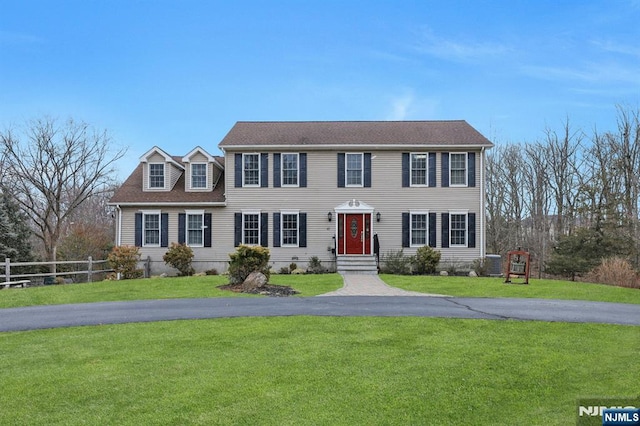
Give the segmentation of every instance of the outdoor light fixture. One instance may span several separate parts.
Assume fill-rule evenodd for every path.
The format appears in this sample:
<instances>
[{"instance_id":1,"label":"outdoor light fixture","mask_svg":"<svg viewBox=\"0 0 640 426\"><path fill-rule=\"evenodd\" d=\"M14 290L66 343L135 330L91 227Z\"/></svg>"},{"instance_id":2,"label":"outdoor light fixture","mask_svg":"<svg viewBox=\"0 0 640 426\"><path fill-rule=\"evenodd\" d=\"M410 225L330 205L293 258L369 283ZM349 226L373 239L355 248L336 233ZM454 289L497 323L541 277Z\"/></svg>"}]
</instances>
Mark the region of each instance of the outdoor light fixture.
<instances>
[{"instance_id":1,"label":"outdoor light fixture","mask_svg":"<svg viewBox=\"0 0 640 426\"><path fill-rule=\"evenodd\" d=\"M328 212L327 214L327 218L330 223L332 220L332 212Z\"/></svg>"},{"instance_id":2,"label":"outdoor light fixture","mask_svg":"<svg viewBox=\"0 0 640 426\"><path fill-rule=\"evenodd\" d=\"M381 218L381 214L382 213L378 212L376 214L376 221L379 222L380 222Z\"/></svg>"}]
</instances>

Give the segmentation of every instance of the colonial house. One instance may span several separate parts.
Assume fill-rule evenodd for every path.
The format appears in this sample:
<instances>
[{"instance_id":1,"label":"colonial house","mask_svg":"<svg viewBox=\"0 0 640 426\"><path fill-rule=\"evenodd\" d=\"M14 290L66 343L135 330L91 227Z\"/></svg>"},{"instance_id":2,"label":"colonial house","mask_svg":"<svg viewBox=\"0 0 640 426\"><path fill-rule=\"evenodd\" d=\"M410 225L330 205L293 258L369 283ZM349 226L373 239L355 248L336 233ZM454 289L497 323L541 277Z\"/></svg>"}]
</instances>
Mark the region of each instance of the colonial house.
<instances>
[{"instance_id":1,"label":"colonial house","mask_svg":"<svg viewBox=\"0 0 640 426\"><path fill-rule=\"evenodd\" d=\"M218 146L225 157L214 156L198 146L183 157L172 156L156 146L143 155L137 168L115 193L110 202L117 210L117 245L138 245L143 258L151 259L153 273L171 272L161 259L171 242L186 243L194 250L194 267L200 271L214 268L221 272L226 269L230 253L240 244L261 245L269 248L274 271L293 262L304 268L312 257L317 257L325 267L342 272L376 272L376 255L401 250L408 256L427 244L441 252L443 261L470 262L485 255L485 201L484 172L485 150L494 145L465 121L341 121L337 122L237 122Z\"/></svg>"}]
</instances>

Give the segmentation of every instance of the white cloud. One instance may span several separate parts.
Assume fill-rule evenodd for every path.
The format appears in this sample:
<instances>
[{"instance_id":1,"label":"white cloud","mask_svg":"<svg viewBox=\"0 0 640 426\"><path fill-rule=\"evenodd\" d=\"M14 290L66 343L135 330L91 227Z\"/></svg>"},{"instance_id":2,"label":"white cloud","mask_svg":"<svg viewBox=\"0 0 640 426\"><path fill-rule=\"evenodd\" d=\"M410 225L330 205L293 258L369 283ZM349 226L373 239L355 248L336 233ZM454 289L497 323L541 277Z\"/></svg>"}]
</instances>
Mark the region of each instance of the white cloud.
<instances>
[{"instance_id":1,"label":"white cloud","mask_svg":"<svg viewBox=\"0 0 640 426\"><path fill-rule=\"evenodd\" d=\"M437 99L431 98L422 98L416 97L413 90L406 90L403 94L391 97L388 108L388 112L384 118L386 120L398 121L407 120L426 120L435 118L439 103Z\"/></svg>"},{"instance_id":2,"label":"white cloud","mask_svg":"<svg viewBox=\"0 0 640 426\"><path fill-rule=\"evenodd\" d=\"M408 112L413 102L413 94L408 94L403 96L392 99L391 104L391 111L386 120L404 120L407 118Z\"/></svg>"},{"instance_id":3,"label":"white cloud","mask_svg":"<svg viewBox=\"0 0 640 426\"><path fill-rule=\"evenodd\" d=\"M427 28L421 33L416 49L420 52L447 59L464 61L500 56L513 50L504 44L488 42L473 42L461 40L448 39L434 35L432 31Z\"/></svg>"}]
</instances>

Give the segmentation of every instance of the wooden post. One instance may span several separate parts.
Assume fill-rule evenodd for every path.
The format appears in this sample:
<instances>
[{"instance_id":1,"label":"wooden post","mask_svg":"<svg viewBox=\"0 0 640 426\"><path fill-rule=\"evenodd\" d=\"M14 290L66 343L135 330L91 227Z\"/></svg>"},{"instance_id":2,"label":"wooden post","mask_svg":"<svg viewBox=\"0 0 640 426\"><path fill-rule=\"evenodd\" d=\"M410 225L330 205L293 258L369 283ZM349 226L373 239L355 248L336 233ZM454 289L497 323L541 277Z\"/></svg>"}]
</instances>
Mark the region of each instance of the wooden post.
<instances>
[{"instance_id":1,"label":"wooden post","mask_svg":"<svg viewBox=\"0 0 640 426\"><path fill-rule=\"evenodd\" d=\"M88 282L92 282L92 256L89 256L88 259L88 267L87 276Z\"/></svg>"},{"instance_id":2,"label":"wooden post","mask_svg":"<svg viewBox=\"0 0 640 426\"><path fill-rule=\"evenodd\" d=\"M8 282L10 281L10 258L7 257L5 260L5 281Z\"/></svg>"}]
</instances>

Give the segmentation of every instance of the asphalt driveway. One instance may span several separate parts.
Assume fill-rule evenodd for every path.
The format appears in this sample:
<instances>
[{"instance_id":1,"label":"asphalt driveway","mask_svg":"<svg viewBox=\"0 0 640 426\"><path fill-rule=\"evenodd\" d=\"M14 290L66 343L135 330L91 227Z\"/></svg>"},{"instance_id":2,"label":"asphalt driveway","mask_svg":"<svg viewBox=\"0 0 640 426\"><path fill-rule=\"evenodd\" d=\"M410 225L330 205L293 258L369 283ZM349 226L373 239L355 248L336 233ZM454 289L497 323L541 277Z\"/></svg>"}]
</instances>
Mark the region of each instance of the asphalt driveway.
<instances>
[{"instance_id":1,"label":"asphalt driveway","mask_svg":"<svg viewBox=\"0 0 640 426\"><path fill-rule=\"evenodd\" d=\"M392 296L334 296L326 297L244 298L177 299L38 306L0 309L0 332L93 325L195 319L310 315L315 316L394 316L435 317L504 320L528 320L562 322L601 323L640 326L640 305L581 301L535 299L435 297Z\"/></svg>"}]
</instances>

